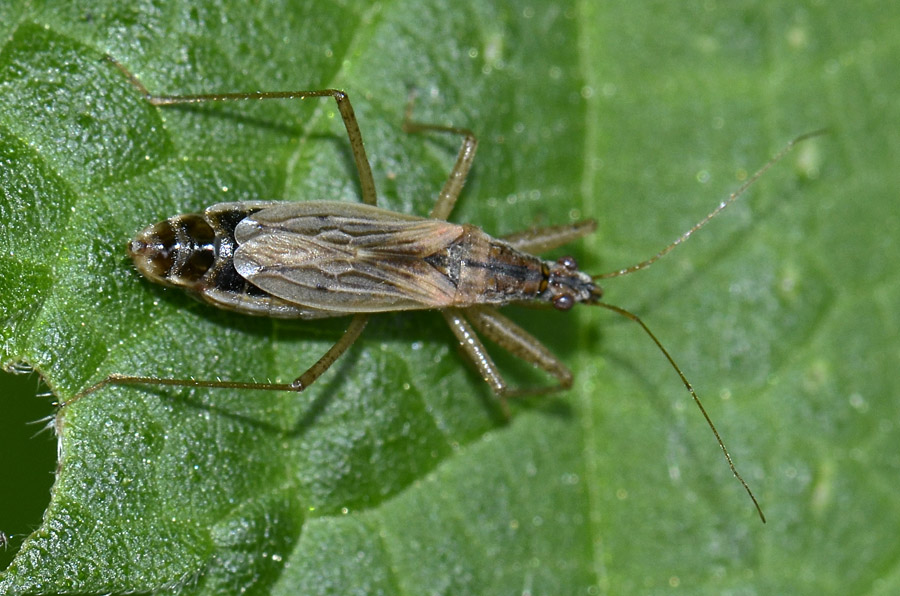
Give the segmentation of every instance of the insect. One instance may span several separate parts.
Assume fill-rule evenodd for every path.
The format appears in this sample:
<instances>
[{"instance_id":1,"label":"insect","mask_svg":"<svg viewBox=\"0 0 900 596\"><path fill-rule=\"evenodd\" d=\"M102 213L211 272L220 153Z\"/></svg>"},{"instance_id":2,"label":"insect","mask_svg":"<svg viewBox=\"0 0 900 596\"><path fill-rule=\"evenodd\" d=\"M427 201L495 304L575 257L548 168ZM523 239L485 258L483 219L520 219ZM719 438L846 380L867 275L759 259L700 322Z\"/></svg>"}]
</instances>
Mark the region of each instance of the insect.
<instances>
[{"instance_id":1,"label":"insect","mask_svg":"<svg viewBox=\"0 0 900 596\"><path fill-rule=\"evenodd\" d=\"M304 391L358 339L371 313L405 310L437 310L443 315L463 349L506 409L509 397L568 389L574 380L571 371L537 339L496 310L509 303L544 302L564 312L579 303L607 308L636 322L653 341L677 373L712 430L728 464L752 500L761 518L766 521L755 496L737 471L729 453L691 384L663 345L640 318L626 310L604 302L598 280L628 274L650 266L690 236L741 195L760 176L807 134L794 140L709 215L654 256L635 265L603 275L588 275L568 256L550 262L533 255L561 246L596 230L594 221L534 229L497 240L473 225L447 222L473 163L478 140L469 129L414 122L410 98L402 128L409 133L449 133L463 138L455 163L428 217L396 213L377 207L375 184L356 118L346 93L332 89L304 91L155 96L121 64L109 58L150 103L157 106L228 101L330 97L335 100L347 133L360 182L362 204L333 201L256 201L214 204L202 213L178 215L145 228L129 244L128 251L137 269L151 281L181 288L211 305L251 315L310 319L353 315L345 332L317 362L289 384L165 378L112 374L71 398L63 407L107 385L144 384L197 387ZM554 377L555 385L536 389L510 389L478 336L482 336Z\"/></svg>"}]
</instances>

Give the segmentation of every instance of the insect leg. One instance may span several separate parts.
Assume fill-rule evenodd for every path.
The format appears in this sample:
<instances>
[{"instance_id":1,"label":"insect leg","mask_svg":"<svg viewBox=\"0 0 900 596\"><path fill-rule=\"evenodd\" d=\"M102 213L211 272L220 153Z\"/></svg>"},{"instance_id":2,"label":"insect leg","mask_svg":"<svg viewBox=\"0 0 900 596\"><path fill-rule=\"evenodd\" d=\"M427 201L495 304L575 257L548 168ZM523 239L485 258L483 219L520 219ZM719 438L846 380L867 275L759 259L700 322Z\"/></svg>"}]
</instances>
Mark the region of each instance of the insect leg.
<instances>
[{"instance_id":1,"label":"insect leg","mask_svg":"<svg viewBox=\"0 0 900 596\"><path fill-rule=\"evenodd\" d=\"M570 370L536 338L494 308L485 306L475 306L464 311L476 330L515 356L544 370L558 380L554 386L534 388L506 390L505 397L517 397L529 395L539 395L568 389L572 384L573 376Z\"/></svg>"},{"instance_id":2,"label":"insect leg","mask_svg":"<svg viewBox=\"0 0 900 596\"><path fill-rule=\"evenodd\" d=\"M508 398L545 394L567 389L571 386L573 377L569 369L533 336L491 307L475 306L463 311L459 309L446 309L441 311L463 349L500 400L504 415L509 416ZM476 330L515 356L543 369L557 379L558 383L554 386L531 389L510 389L476 333Z\"/></svg>"},{"instance_id":3,"label":"insect leg","mask_svg":"<svg viewBox=\"0 0 900 596\"><path fill-rule=\"evenodd\" d=\"M533 254L539 254L567 244L577 239L592 233L596 230L597 225L594 220L584 220L573 224L538 228L511 234L501 238L518 250Z\"/></svg>"},{"instance_id":4,"label":"insect leg","mask_svg":"<svg viewBox=\"0 0 900 596\"><path fill-rule=\"evenodd\" d=\"M429 124L417 122L411 119L415 96L411 94L405 113L402 128L406 133L438 132L454 134L464 136L463 141L455 163L448 177L430 214L432 219L446 220L452 211L465 182L475 156L478 142L473 132L467 128Z\"/></svg>"},{"instance_id":5,"label":"insect leg","mask_svg":"<svg viewBox=\"0 0 900 596\"><path fill-rule=\"evenodd\" d=\"M312 366L292 383L294 390L301 391L308 387L316 380L356 341L368 322L368 314L355 314L345 332L337 342Z\"/></svg>"},{"instance_id":6,"label":"insect leg","mask_svg":"<svg viewBox=\"0 0 900 596\"><path fill-rule=\"evenodd\" d=\"M451 308L440 311L458 340L461 347L476 367L483 378L499 398L501 407L506 418L510 416L508 404L506 399L507 385L489 354L470 323L466 319L460 309Z\"/></svg>"},{"instance_id":7,"label":"insect leg","mask_svg":"<svg viewBox=\"0 0 900 596\"><path fill-rule=\"evenodd\" d=\"M151 104L157 106L214 102L277 99L302 99L314 97L332 97L336 102L348 135L351 149L359 177L362 201L371 205L376 205L376 190L370 164L366 154L361 134L356 117L348 96L345 92L335 89L307 90L276 92L227 93L187 95L152 95L133 73L108 54L105 58L115 65Z\"/></svg>"},{"instance_id":8,"label":"insect leg","mask_svg":"<svg viewBox=\"0 0 900 596\"><path fill-rule=\"evenodd\" d=\"M223 389L244 389L300 392L307 388L325 372L357 339L367 324L368 314L356 314L347 329L339 340L314 364L305 372L290 383L268 383L165 378L112 374L58 405L61 409L108 385L151 385L214 388Z\"/></svg>"}]
</instances>

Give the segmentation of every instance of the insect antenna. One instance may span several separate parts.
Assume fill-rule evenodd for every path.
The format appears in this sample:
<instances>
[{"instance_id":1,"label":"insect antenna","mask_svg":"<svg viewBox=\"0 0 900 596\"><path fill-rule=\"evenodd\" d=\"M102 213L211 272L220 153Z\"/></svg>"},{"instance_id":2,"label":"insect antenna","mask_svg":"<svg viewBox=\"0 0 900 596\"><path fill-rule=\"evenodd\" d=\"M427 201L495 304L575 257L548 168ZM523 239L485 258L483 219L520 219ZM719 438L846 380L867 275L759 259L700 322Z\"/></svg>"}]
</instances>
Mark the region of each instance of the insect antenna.
<instances>
[{"instance_id":1,"label":"insect antenna","mask_svg":"<svg viewBox=\"0 0 900 596\"><path fill-rule=\"evenodd\" d=\"M821 129L798 136L790 141L773 157L750 177L734 192L725 200L719 203L716 208L675 240L650 258L621 269L591 277L593 281L627 275L649 267L684 242L730 205L742 196L755 182L794 148L798 144L806 140L826 133L827 129ZM702 414L713 434L733 474L739 481L751 499L763 523L767 522L765 516L754 494L736 468L731 456L715 426L696 392L672 356L655 335L637 315L620 307L604 302L597 301L590 304L605 308L637 323L656 345L676 372Z\"/></svg>"},{"instance_id":2,"label":"insect antenna","mask_svg":"<svg viewBox=\"0 0 900 596\"><path fill-rule=\"evenodd\" d=\"M723 201L710 213L671 243L650 258L630 266L614 271L592 276L593 280L606 279L630 274L649 267L685 241L731 204L741 197L755 182L794 148L798 144L810 138L827 134L828 129L821 129L800 135L790 141L773 157L763 166L744 182L744 184Z\"/></svg>"},{"instance_id":3,"label":"insect antenna","mask_svg":"<svg viewBox=\"0 0 900 596\"><path fill-rule=\"evenodd\" d=\"M695 390L683 372L669 352L644 322L636 314L617 306L603 302L594 302L590 305L603 307L637 323L651 339L662 353L676 372L702 414L722 451L729 467L734 475L739 481L751 499L763 523L766 523L766 518L754 494L734 465L732 458L721 437Z\"/></svg>"}]
</instances>

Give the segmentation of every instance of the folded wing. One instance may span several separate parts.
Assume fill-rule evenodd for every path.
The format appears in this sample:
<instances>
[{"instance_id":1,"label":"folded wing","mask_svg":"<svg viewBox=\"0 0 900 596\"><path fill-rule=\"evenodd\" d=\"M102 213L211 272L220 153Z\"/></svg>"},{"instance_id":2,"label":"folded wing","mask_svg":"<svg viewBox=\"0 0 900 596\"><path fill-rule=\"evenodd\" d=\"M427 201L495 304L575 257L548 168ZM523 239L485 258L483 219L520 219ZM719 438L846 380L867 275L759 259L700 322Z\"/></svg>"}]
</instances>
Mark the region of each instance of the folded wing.
<instances>
[{"instance_id":1,"label":"folded wing","mask_svg":"<svg viewBox=\"0 0 900 596\"><path fill-rule=\"evenodd\" d=\"M279 298L303 306L320 310L350 313L439 308L451 305L457 290L447 277L425 261L425 257L446 249L463 235L463 226L401 214L362 204L326 201L286 202L262 210L242 220L234 230L238 246L234 255L234 265L239 274L253 284Z\"/></svg>"}]
</instances>

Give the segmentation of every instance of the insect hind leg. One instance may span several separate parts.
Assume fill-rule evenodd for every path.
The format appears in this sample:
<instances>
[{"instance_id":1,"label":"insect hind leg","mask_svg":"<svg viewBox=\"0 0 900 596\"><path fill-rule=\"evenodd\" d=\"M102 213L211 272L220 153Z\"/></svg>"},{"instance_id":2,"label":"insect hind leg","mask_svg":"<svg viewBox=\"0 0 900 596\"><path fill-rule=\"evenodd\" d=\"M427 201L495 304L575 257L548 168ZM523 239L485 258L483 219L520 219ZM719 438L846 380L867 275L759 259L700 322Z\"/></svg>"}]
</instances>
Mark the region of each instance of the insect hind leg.
<instances>
[{"instance_id":1,"label":"insect hind leg","mask_svg":"<svg viewBox=\"0 0 900 596\"><path fill-rule=\"evenodd\" d=\"M60 410L109 385L145 385L224 389L236 389L301 392L307 388L332 366L356 340L362 332L368 320L368 314L357 314L352 318L348 327L344 333L319 360L291 383L272 383L208 380L165 378L112 374L77 394L68 400L59 404Z\"/></svg>"},{"instance_id":2,"label":"insect hind leg","mask_svg":"<svg viewBox=\"0 0 900 596\"><path fill-rule=\"evenodd\" d=\"M476 137L472 131L466 128L424 123L412 120L412 115L416 94L412 92L406 107L402 129L409 134L435 132L454 134L464 137L455 163L429 215L432 219L446 220L452 211L459 195L464 185L474 159L478 142Z\"/></svg>"},{"instance_id":3,"label":"insect hind leg","mask_svg":"<svg viewBox=\"0 0 900 596\"><path fill-rule=\"evenodd\" d=\"M140 80L123 65L110 55L104 57L124 74L127 79L144 97L152 105L159 106L216 102L282 99L302 99L316 97L331 97L335 100L347 133L356 168L359 176L361 194L364 204L376 205L376 190L370 164L366 154L360 129L348 95L343 91L336 89L304 90L276 92L220 93L188 95L155 95L149 92Z\"/></svg>"},{"instance_id":4,"label":"insect hind leg","mask_svg":"<svg viewBox=\"0 0 900 596\"><path fill-rule=\"evenodd\" d=\"M350 324L339 340L314 364L291 384L295 391L301 391L308 387L333 365L336 360L356 341L367 324L368 314L356 314L352 319Z\"/></svg>"}]
</instances>

